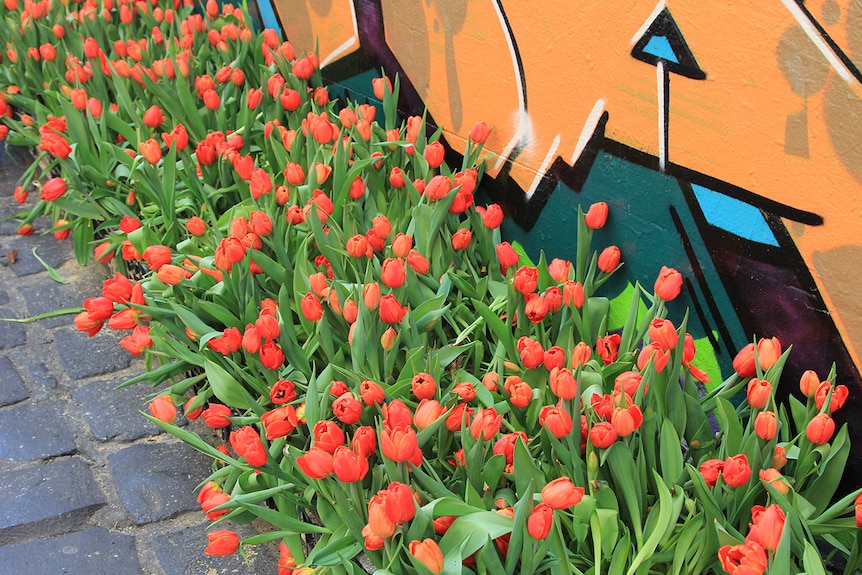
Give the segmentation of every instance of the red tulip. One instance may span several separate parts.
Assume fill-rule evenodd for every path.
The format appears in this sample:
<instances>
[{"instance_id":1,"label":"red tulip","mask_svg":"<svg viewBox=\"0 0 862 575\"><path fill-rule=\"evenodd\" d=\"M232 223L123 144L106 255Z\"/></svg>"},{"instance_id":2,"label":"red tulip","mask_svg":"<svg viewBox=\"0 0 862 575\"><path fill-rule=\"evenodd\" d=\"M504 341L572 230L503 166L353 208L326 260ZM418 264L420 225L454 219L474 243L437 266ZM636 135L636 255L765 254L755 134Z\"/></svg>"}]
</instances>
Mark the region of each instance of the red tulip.
<instances>
[{"instance_id":1,"label":"red tulip","mask_svg":"<svg viewBox=\"0 0 862 575\"><path fill-rule=\"evenodd\" d=\"M227 556L231 555L237 551L239 547L239 537L235 532L228 530L219 530L207 533L208 544L203 553L214 556Z\"/></svg>"},{"instance_id":2,"label":"red tulip","mask_svg":"<svg viewBox=\"0 0 862 575\"><path fill-rule=\"evenodd\" d=\"M471 129L469 133L469 139L476 143L481 144L486 142L493 128L483 121L478 121Z\"/></svg>"},{"instance_id":3,"label":"red tulip","mask_svg":"<svg viewBox=\"0 0 862 575\"><path fill-rule=\"evenodd\" d=\"M605 202L598 202L591 205L585 216L585 222L587 226L592 229L599 229L605 226L608 216L608 204Z\"/></svg>"},{"instance_id":4,"label":"red tulip","mask_svg":"<svg viewBox=\"0 0 862 575\"><path fill-rule=\"evenodd\" d=\"M45 182L41 189L41 199L45 201L53 201L59 198L65 194L67 190L67 185L64 179L60 177L54 177Z\"/></svg>"},{"instance_id":5,"label":"red tulip","mask_svg":"<svg viewBox=\"0 0 862 575\"><path fill-rule=\"evenodd\" d=\"M610 422L604 421L597 422L590 430L589 435L590 442L595 448L604 449L609 447L617 440L617 434L615 428Z\"/></svg>"},{"instance_id":6,"label":"red tulip","mask_svg":"<svg viewBox=\"0 0 862 575\"><path fill-rule=\"evenodd\" d=\"M368 463L365 457L344 446L339 446L333 454L333 471L339 480L346 483L351 483L362 480L368 472L369 468Z\"/></svg>"},{"instance_id":7,"label":"red tulip","mask_svg":"<svg viewBox=\"0 0 862 575\"><path fill-rule=\"evenodd\" d=\"M738 487L746 484L750 478L751 470L747 457L743 454L740 454L726 459L722 471L722 476L726 484L731 487Z\"/></svg>"},{"instance_id":8,"label":"red tulip","mask_svg":"<svg viewBox=\"0 0 862 575\"><path fill-rule=\"evenodd\" d=\"M557 438L560 439L566 436L572 431L573 425L571 417L564 408L556 406L544 406L539 413L539 421L540 425Z\"/></svg>"},{"instance_id":9,"label":"red tulip","mask_svg":"<svg viewBox=\"0 0 862 575\"><path fill-rule=\"evenodd\" d=\"M176 420L177 412L176 407L174 403L168 395L158 395L149 405L149 410L153 417L165 423L172 423Z\"/></svg>"},{"instance_id":10,"label":"red tulip","mask_svg":"<svg viewBox=\"0 0 862 575\"><path fill-rule=\"evenodd\" d=\"M547 504L553 509L567 509L579 503L582 499L585 492L584 488L575 486L568 477L560 477L549 482L541 491L542 501Z\"/></svg>"},{"instance_id":11,"label":"red tulip","mask_svg":"<svg viewBox=\"0 0 862 575\"><path fill-rule=\"evenodd\" d=\"M407 314L408 307L400 304L395 296L391 294L387 294L380 299L379 310L380 320L389 325L393 325L401 322Z\"/></svg>"},{"instance_id":12,"label":"red tulip","mask_svg":"<svg viewBox=\"0 0 862 575\"><path fill-rule=\"evenodd\" d=\"M617 246L609 246L602 251L598 258L597 265L599 270L605 273L611 273L618 267L621 257L621 252Z\"/></svg>"},{"instance_id":13,"label":"red tulip","mask_svg":"<svg viewBox=\"0 0 862 575\"><path fill-rule=\"evenodd\" d=\"M683 282L683 278L681 273L675 269L662 266L657 279L654 285L654 292L659 299L666 301L670 301L674 299L680 294Z\"/></svg>"},{"instance_id":14,"label":"red tulip","mask_svg":"<svg viewBox=\"0 0 862 575\"><path fill-rule=\"evenodd\" d=\"M527 531L533 539L543 540L547 538L553 523L553 509L546 503L541 503L536 505L527 520Z\"/></svg>"},{"instance_id":15,"label":"red tulip","mask_svg":"<svg viewBox=\"0 0 862 575\"><path fill-rule=\"evenodd\" d=\"M418 442L415 430L409 427L403 426L399 426L393 429L383 429L380 434L380 445L382 453L386 458L396 462L404 462L410 460L418 447Z\"/></svg>"},{"instance_id":16,"label":"red tulip","mask_svg":"<svg viewBox=\"0 0 862 575\"><path fill-rule=\"evenodd\" d=\"M806 427L806 436L809 441L814 444L819 445L826 443L832 438L835 430L835 422L829 415L822 413L813 417Z\"/></svg>"},{"instance_id":17,"label":"red tulip","mask_svg":"<svg viewBox=\"0 0 862 575\"><path fill-rule=\"evenodd\" d=\"M254 467L259 467L265 465L267 458L267 452L263 444L257 431L252 426L244 426L235 431L231 432L229 436L229 442L238 455L245 458L247 463Z\"/></svg>"},{"instance_id":18,"label":"red tulip","mask_svg":"<svg viewBox=\"0 0 862 575\"><path fill-rule=\"evenodd\" d=\"M758 413L755 420L755 432L757 436L764 440L768 441L774 438L777 432L777 420L774 412L770 411L763 411Z\"/></svg>"},{"instance_id":19,"label":"red tulip","mask_svg":"<svg viewBox=\"0 0 862 575\"><path fill-rule=\"evenodd\" d=\"M321 479L333 473L333 455L313 445L305 454L296 458L296 464L307 477L314 479Z\"/></svg>"}]
</instances>

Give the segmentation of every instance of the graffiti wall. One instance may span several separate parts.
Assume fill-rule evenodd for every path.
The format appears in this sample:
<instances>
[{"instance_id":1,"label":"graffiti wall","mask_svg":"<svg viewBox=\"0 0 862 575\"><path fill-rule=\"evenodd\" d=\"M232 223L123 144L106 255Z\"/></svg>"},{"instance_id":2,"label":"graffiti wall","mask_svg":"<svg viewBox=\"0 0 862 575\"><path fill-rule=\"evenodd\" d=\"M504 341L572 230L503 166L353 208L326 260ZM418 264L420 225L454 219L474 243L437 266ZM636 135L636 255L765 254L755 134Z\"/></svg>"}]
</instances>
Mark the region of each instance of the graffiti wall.
<instances>
[{"instance_id":1,"label":"graffiti wall","mask_svg":"<svg viewBox=\"0 0 862 575\"><path fill-rule=\"evenodd\" d=\"M727 372L734 352L757 335L776 336L793 348L787 380L812 367L824 378L834 360L841 380L862 395L862 296L855 283L862 257L862 6L862 0L769 0L765 2L701 2L694 0L609 0L591 3L549 0L540 3L498 0L275 0L267 25L278 25L298 50L318 50L324 75L333 85L333 91L354 99L366 98L379 70L402 77L401 106L405 113L427 112L432 123L443 127L446 143L455 154L465 151L467 131L480 119L493 125L485 188L491 199L505 204L512 217L504 235L521 242L534 257L542 249L550 257L572 257L576 206L602 200L610 203L612 218L598 241L621 246L627 273L611 288L622 294L633 280L650 281L663 264L678 267L687 279L683 307L692 308L690 330L699 340L699 352L714 358L713 373Z\"/></svg>"}]
</instances>

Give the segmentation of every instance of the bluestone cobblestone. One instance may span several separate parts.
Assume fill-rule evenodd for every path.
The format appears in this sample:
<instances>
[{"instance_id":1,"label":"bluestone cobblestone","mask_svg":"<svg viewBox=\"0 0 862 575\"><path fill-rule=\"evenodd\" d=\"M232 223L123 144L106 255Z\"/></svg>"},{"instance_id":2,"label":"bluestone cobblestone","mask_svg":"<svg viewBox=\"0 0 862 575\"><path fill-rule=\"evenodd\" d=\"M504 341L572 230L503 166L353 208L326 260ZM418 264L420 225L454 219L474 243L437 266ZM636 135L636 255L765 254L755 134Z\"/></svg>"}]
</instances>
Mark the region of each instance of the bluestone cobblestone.
<instances>
[{"instance_id":1,"label":"bluestone cobblestone","mask_svg":"<svg viewBox=\"0 0 862 575\"><path fill-rule=\"evenodd\" d=\"M24 384L22 377L9 358L5 357L0 357L0 406L10 405L24 400L29 397L29 393Z\"/></svg>"},{"instance_id":2,"label":"bluestone cobblestone","mask_svg":"<svg viewBox=\"0 0 862 575\"><path fill-rule=\"evenodd\" d=\"M74 437L74 431L64 414L67 402L54 401L38 403L22 403L0 409L0 427L3 431L0 443L0 459L11 461L25 461L69 454L78 450Z\"/></svg>"}]
</instances>

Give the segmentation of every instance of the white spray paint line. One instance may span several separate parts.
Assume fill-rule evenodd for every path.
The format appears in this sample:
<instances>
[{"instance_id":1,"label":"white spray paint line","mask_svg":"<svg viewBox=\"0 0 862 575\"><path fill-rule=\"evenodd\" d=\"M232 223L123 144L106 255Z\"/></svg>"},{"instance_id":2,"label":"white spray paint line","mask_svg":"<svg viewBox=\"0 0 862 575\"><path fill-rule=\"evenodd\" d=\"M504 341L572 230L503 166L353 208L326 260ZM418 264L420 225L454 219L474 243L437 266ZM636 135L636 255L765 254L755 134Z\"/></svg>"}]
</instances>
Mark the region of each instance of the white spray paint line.
<instances>
[{"instance_id":1,"label":"white spray paint line","mask_svg":"<svg viewBox=\"0 0 862 575\"><path fill-rule=\"evenodd\" d=\"M665 0L660 0L648 18L636 32L630 41L630 45L634 46L646 32L647 29L653 22L665 7Z\"/></svg>"},{"instance_id":2,"label":"white spray paint line","mask_svg":"<svg viewBox=\"0 0 862 575\"><path fill-rule=\"evenodd\" d=\"M517 91L519 104L518 123L517 127L513 136L504 148L494 165L494 170L499 170L508 158L511 153L520 141L526 136L528 125L524 120L528 118L526 110L525 97L525 88L523 84L521 72L519 69L517 56L515 50L514 44L510 35L508 26L501 10L498 0L493 3L502 30L505 36L509 51L517 87Z\"/></svg>"},{"instance_id":3,"label":"white spray paint line","mask_svg":"<svg viewBox=\"0 0 862 575\"><path fill-rule=\"evenodd\" d=\"M593 107L585 122L569 164L574 165L580 157L587 144L594 134L604 109L605 104L605 100L600 98Z\"/></svg>"},{"instance_id":4,"label":"white spray paint line","mask_svg":"<svg viewBox=\"0 0 862 575\"><path fill-rule=\"evenodd\" d=\"M532 183L526 195L528 201L532 197L546 173L553 159L556 155L556 151L559 145L561 138L559 134L558 134L553 141L551 146Z\"/></svg>"},{"instance_id":5,"label":"white spray paint line","mask_svg":"<svg viewBox=\"0 0 862 575\"><path fill-rule=\"evenodd\" d=\"M824 40L816 28L799 7L794 0L782 0L782 2L815 45L834 68L839 76L847 82L856 83L856 80L852 74Z\"/></svg>"},{"instance_id":6,"label":"white spray paint line","mask_svg":"<svg viewBox=\"0 0 862 575\"><path fill-rule=\"evenodd\" d=\"M320 64L321 68L338 59L345 53L349 51L359 40L358 27L358 23L355 9L354 2L349 2L353 27L353 36L346 41L330 53Z\"/></svg>"}]
</instances>

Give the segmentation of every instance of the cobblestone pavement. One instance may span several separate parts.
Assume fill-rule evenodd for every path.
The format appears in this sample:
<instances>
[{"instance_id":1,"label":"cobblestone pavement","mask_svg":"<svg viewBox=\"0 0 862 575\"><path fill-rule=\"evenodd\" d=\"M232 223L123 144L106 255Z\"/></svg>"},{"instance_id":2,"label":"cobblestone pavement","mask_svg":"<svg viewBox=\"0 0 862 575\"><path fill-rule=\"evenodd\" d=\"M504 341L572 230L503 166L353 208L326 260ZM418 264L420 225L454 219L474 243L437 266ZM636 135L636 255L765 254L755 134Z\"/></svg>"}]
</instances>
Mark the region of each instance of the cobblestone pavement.
<instances>
[{"instance_id":1,"label":"cobblestone pavement","mask_svg":"<svg viewBox=\"0 0 862 575\"><path fill-rule=\"evenodd\" d=\"M248 565L239 554L228 557L205 556L207 522L196 500L197 487L210 472L210 460L160 430L139 414L154 391L146 382L115 391L116 386L141 371L142 365L118 345L119 336L106 329L91 339L73 329L73 314L32 323L0 322L0 575L74 574L159 575L277 574L276 557L271 548L250 546ZM80 306L84 298L98 294L109 272L104 265L80 266L75 262L72 243L41 234L50 224L42 222L31 237L17 236L17 223L8 219L22 209L11 196L24 165L0 151L0 318L24 318L61 308ZM33 252L57 270L66 283L54 282ZM255 533L254 527L227 525L244 537ZM13 264L7 254L18 250ZM33 194L25 207L34 205Z\"/></svg>"}]
</instances>

